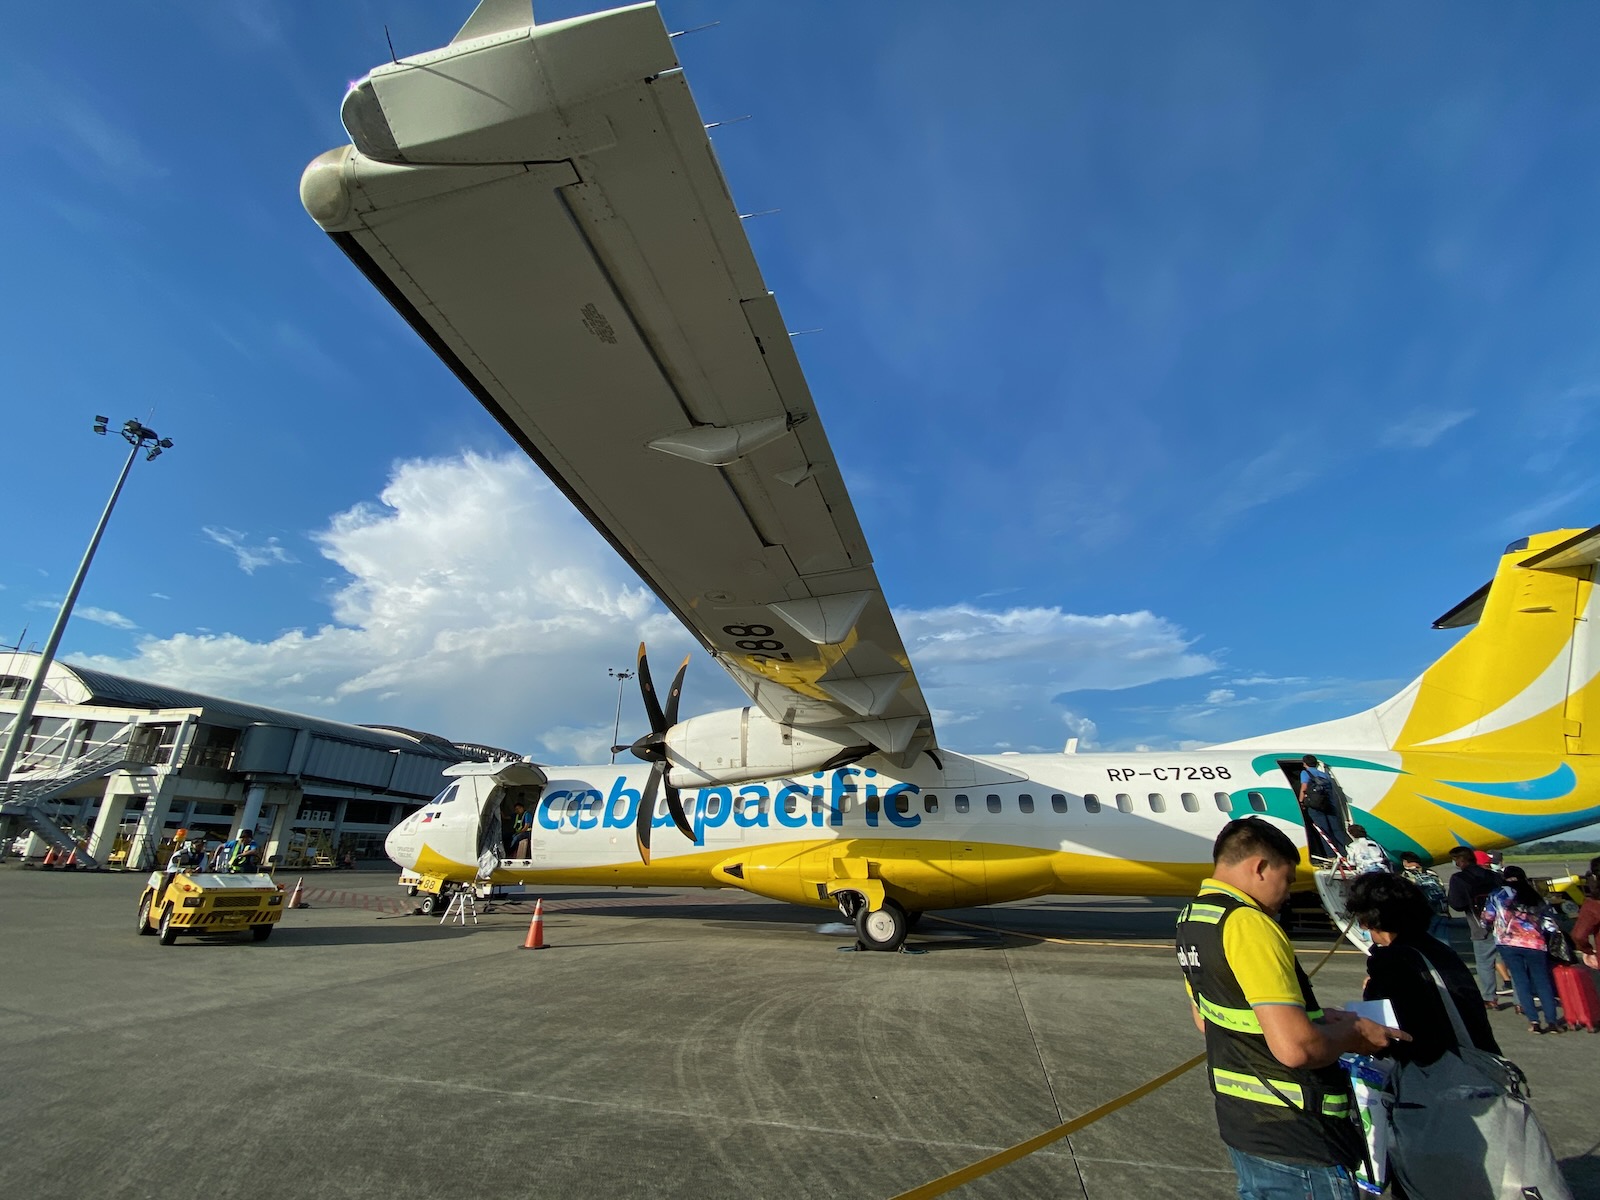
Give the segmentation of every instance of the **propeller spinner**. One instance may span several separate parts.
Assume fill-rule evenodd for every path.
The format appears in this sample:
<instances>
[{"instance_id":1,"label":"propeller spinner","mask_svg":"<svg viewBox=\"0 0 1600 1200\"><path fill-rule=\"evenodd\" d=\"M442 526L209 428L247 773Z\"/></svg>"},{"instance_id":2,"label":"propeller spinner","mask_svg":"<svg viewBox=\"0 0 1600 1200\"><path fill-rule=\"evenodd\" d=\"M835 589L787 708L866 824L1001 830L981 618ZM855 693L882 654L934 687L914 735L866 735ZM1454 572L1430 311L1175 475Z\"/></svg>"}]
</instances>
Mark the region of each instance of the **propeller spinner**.
<instances>
[{"instance_id":1,"label":"propeller spinner","mask_svg":"<svg viewBox=\"0 0 1600 1200\"><path fill-rule=\"evenodd\" d=\"M652 769L639 805L636 823L636 839L642 862L650 862L650 841L657 791L664 785L668 810L678 829L693 842L694 834L684 809L679 791L665 777L669 765L666 736L670 728L676 723L684 678L691 656L686 656L674 677L664 710L657 697L648 665L645 643L640 643L637 658L637 672L646 713L651 725L651 731L630 745L613 747L614 753L628 749L638 758L652 764Z\"/></svg>"}]
</instances>

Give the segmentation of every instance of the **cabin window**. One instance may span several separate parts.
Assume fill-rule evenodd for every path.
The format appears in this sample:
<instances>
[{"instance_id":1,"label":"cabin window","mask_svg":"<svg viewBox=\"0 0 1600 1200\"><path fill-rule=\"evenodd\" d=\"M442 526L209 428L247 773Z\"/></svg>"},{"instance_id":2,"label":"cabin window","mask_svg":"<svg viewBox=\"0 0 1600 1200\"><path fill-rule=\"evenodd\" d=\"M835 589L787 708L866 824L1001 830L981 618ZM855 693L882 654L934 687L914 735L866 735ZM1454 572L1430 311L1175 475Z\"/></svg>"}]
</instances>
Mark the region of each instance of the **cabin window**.
<instances>
[{"instance_id":1,"label":"cabin window","mask_svg":"<svg viewBox=\"0 0 1600 1200\"><path fill-rule=\"evenodd\" d=\"M970 807L970 802L969 797L965 794L956 794L954 801L955 810L959 813L965 813L969 811Z\"/></svg>"},{"instance_id":2,"label":"cabin window","mask_svg":"<svg viewBox=\"0 0 1600 1200\"><path fill-rule=\"evenodd\" d=\"M1000 796L996 794L988 794L986 797L986 807L990 813L997 813L1001 812L1002 805Z\"/></svg>"},{"instance_id":3,"label":"cabin window","mask_svg":"<svg viewBox=\"0 0 1600 1200\"><path fill-rule=\"evenodd\" d=\"M713 795L707 804L706 811L708 816L716 816L722 811L723 797L720 795Z\"/></svg>"},{"instance_id":4,"label":"cabin window","mask_svg":"<svg viewBox=\"0 0 1600 1200\"><path fill-rule=\"evenodd\" d=\"M1246 794L1250 805L1255 812L1264 812L1268 809L1264 796L1259 792L1251 791Z\"/></svg>"},{"instance_id":5,"label":"cabin window","mask_svg":"<svg viewBox=\"0 0 1600 1200\"><path fill-rule=\"evenodd\" d=\"M570 800L567 804L565 810L566 819L575 824L582 811L585 796L579 795Z\"/></svg>"},{"instance_id":6,"label":"cabin window","mask_svg":"<svg viewBox=\"0 0 1600 1200\"><path fill-rule=\"evenodd\" d=\"M910 796L903 792L894 796L893 799L895 809L899 814L904 815L909 814L911 807Z\"/></svg>"},{"instance_id":7,"label":"cabin window","mask_svg":"<svg viewBox=\"0 0 1600 1200\"><path fill-rule=\"evenodd\" d=\"M664 795L656 800L655 813L655 818L663 818L667 816L669 811L668 803Z\"/></svg>"},{"instance_id":8,"label":"cabin window","mask_svg":"<svg viewBox=\"0 0 1600 1200\"><path fill-rule=\"evenodd\" d=\"M1089 813L1099 813L1101 810L1101 804L1097 795L1093 794L1085 794L1084 799L1085 810Z\"/></svg>"},{"instance_id":9,"label":"cabin window","mask_svg":"<svg viewBox=\"0 0 1600 1200\"><path fill-rule=\"evenodd\" d=\"M1020 794L1018 797L1018 804L1019 810L1023 813L1032 813L1034 810L1034 800L1032 796L1028 794Z\"/></svg>"},{"instance_id":10,"label":"cabin window","mask_svg":"<svg viewBox=\"0 0 1600 1200\"><path fill-rule=\"evenodd\" d=\"M936 794L929 793L924 796L924 811L930 814L937 813L938 809L938 798Z\"/></svg>"},{"instance_id":11,"label":"cabin window","mask_svg":"<svg viewBox=\"0 0 1600 1200\"><path fill-rule=\"evenodd\" d=\"M783 797L783 806L786 815L793 816L799 811L799 798L792 791Z\"/></svg>"},{"instance_id":12,"label":"cabin window","mask_svg":"<svg viewBox=\"0 0 1600 1200\"><path fill-rule=\"evenodd\" d=\"M1195 813L1199 811L1200 803L1198 796L1192 793L1181 793L1180 799L1184 810L1191 813Z\"/></svg>"},{"instance_id":13,"label":"cabin window","mask_svg":"<svg viewBox=\"0 0 1600 1200\"><path fill-rule=\"evenodd\" d=\"M1117 809L1123 813L1132 813L1133 805L1131 795L1118 793L1115 798Z\"/></svg>"},{"instance_id":14,"label":"cabin window","mask_svg":"<svg viewBox=\"0 0 1600 1200\"><path fill-rule=\"evenodd\" d=\"M866 812L873 815L877 815L880 810L880 798L876 796L867 798L865 806Z\"/></svg>"},{"instance_id":15,"label":"cabin window","mask_svg":"<svg viewBox=\"0 0 1600 1200\"><path fill-rule=\"evenodd\" d=\"M1148 794L1148 801L1151 811L1158 814L1166 812L1166 802L1162 794L1154 793Z\"/></svg>"},{"instance_id":16,"label":"cabin window","mask_svg":"<svg viewBox=\"0 0 1600 1200\"><path fill-rule=\"evenodd\" d=\"M626 798L620 797L614 802L612 809L611 818L612 822L619 824L623 823L626 819L627 813L629 806Z\"/></svg>"},{"instance_id":17,"label":"cabin window","mask_svg":"<svg viewBox=\"0 0 1600 1200\"><path fill-rule=\"evenodd\" d=\"M1219 811L1226 813L1231 812L1231 798L1229 794L1224 792L1216 792L1214 796L1215 803Z\"/></svg>"},{"instance_id":18,"label":"cabin window","mask_svg":"<svg viewBox=\"0 0 1600 1200\"><path fill-rule=\"evenodd\" d=\"M1051 798L1052 810L1058 813L1066 813L1068 810L1068 804L1066 796L1062 794L1053 794Z\"/></svg>"}]
</instances>

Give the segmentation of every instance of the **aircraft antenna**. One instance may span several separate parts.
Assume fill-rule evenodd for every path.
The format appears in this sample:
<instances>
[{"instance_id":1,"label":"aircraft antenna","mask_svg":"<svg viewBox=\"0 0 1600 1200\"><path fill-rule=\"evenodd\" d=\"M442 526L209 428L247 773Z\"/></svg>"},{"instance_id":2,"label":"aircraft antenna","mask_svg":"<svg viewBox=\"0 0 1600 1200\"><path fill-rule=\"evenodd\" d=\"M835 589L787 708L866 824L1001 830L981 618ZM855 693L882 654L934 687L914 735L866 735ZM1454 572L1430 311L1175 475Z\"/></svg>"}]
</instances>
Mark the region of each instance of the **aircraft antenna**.
<instances>
[{"instance_id":1,"label":"aircraft antenna","mask_svg":"<svg viewBox=\"0 0 1600 1200\"><path fill-rule=\"evenodd\" d=\"M669 38L673 39L690 34L699 32L719 26L721 21L714 21L703 25L669 33Z\"/></svg>"}]
</instances>

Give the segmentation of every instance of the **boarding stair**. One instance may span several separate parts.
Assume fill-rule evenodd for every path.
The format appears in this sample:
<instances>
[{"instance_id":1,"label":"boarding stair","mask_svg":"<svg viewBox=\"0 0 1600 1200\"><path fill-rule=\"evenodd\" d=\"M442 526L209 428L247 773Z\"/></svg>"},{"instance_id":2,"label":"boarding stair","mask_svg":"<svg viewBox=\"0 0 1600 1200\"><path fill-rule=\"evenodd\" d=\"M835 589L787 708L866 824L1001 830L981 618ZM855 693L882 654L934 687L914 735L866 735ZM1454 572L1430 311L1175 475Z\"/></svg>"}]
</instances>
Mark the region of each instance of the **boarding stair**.
<instances>
[{"instance_id":1,"label":"boarding stair","mask_svg":"<svg viewBox=\"0 0 1600 1200\"><path fill-rule=\"evenodd\" d=\"M24 774L15 772L0 787L0 817L16 818L54 849L69 852L77 848L76 840L58 826L45 806L89 779L102 777L144 759L144 755L131 744L136 724L130 722L92 750L52 770L26 771L28 760L23 760ZM99 865L79 848L77 861L90 869ZM30 755L30 761L40 761L49 744Z\"/></svg>"}]
</instances>

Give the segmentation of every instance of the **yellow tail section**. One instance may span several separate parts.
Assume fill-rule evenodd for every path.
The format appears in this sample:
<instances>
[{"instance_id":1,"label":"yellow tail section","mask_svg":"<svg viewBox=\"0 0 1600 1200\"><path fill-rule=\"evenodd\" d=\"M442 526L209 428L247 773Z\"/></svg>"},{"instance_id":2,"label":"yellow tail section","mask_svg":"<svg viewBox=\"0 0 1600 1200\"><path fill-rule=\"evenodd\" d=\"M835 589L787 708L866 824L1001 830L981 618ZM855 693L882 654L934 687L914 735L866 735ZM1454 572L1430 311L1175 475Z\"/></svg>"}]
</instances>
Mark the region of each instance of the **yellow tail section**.
<instances>
[{"instance_id":1,"label":"yellow tail section","mask_svg":"<svg viewBox=\"0 0 1600 1200\"><path fill-rule=\"evenodd\" d=\"M1600 749L1600 645L1592 631L1600 615L1594 588L1596 564L1600 559L1600 526L1588 531L1562 530L1534 535L1508 546L1489 585L1434 624L1442 629L1474 625L1463 639L1385 708L1393 749L1507 753L1586 754Z\"/></svg>"}]
</instances>

